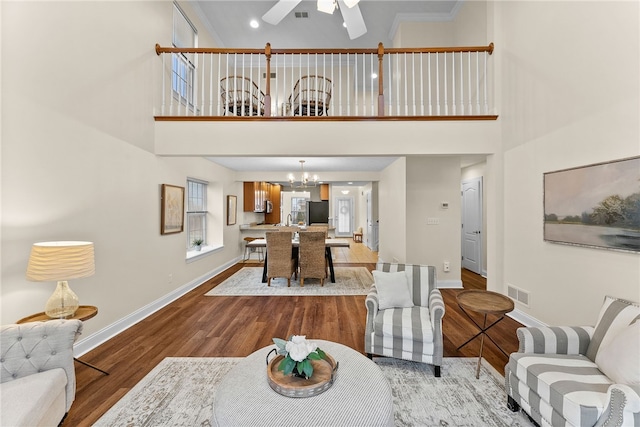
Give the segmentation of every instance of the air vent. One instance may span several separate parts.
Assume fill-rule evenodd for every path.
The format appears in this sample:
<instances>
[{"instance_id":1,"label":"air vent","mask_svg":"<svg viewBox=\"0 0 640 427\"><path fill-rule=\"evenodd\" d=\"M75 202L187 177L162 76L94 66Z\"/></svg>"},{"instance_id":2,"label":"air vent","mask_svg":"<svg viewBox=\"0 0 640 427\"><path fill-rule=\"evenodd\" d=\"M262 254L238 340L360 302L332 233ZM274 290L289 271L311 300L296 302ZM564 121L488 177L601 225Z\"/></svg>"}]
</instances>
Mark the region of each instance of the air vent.
<instances>
[{"instance_id":1,"label":"air vent","mask_svg":"<svg viewBox=\"0 0 640 427\"><path fill-rule=\"evenodd\" d=\"M275 72L271 72L270 74L270 78L276 78L276 74ZM263 72L263 78L266 78L266 74L267 73Z\"/></svg>"},{"instance_id":2,"label":"air vent","mask_svg":"<svg viewBox=\"0 0 640 427\"><path fill-rule=\"evenodd\" d=\"M295 12L295 18L300 18L305 19L309 18L309 16L308 12L304 11L300 12Z\"/></svg>"},{"instance_id":3,"label":"air vent","mask_svg":"<svg viewBox=\"0 0 640 427\"><path fill-rule=\"evenodd\" d=\"M528 307L529 307L530 296L529 292L518 288L508 283L507 290L508 296L514 300Z\"/></svg>"}]
</instances>

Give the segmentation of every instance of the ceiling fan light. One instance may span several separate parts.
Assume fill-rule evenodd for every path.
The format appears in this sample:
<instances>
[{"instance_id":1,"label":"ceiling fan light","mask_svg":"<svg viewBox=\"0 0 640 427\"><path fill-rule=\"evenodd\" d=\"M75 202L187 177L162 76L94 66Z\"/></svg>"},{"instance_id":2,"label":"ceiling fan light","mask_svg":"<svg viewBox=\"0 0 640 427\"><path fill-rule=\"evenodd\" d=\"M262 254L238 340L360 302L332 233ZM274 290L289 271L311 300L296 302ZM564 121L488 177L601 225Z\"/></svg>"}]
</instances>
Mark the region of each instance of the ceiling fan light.
<instances>
[{"instance_id":1,"label":"ceiling fan light","mask_svg":"<svg viewBox=\"0 0 640 427\"><path fill-rule=\"evenodd\" d=\"M324 13L333 14L333 13L335 9L335 4L334 0L318 0L317 3L317 10Z\"/></svg>"},{"instance_id":2,"label":"ceiling fan light","mask_svg":"<svg viewBox=\"0 0 640 427\"><path fill-rule=\"evenodd\" d=\"M343 0L344 4L349 8L351 8L359 3L359 0Z\"/></svg>"}]
</instances>

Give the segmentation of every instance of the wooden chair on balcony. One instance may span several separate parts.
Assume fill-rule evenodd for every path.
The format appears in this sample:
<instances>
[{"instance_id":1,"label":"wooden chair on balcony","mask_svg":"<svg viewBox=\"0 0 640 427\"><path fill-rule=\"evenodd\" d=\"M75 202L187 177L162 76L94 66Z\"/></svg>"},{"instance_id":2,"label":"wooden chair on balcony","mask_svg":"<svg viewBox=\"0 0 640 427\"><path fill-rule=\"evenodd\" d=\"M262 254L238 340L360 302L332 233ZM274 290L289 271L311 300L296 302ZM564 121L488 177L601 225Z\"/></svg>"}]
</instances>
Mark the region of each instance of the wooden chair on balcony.
<instances>
[{"instance_id":1,"label":"wooden chair on balcony","mask_svg":"<svg viewBox=\"0 0 640 427\"><path fill-rule=\"evenodd\" d=\"M252 80L247 77L234 76L223 77L220 81L221 100L225 116L228 113L240 116L260 116L264 115L265 101L265 95Z\"/></svg>"},{"instance_id":2,"label":"wooden chair on balcony","mask_svg":"<svg viewBox=\"0 0 640 427\"><path fill-rule=\"evenodd\" d=\"M312 116L317 116L328 115L332 92L332 81L322 76L312 75L308 75L300 78L295 85L293 91L288 100L288 108L293 109L293 115Z\"/></svg>"}]
</instances>

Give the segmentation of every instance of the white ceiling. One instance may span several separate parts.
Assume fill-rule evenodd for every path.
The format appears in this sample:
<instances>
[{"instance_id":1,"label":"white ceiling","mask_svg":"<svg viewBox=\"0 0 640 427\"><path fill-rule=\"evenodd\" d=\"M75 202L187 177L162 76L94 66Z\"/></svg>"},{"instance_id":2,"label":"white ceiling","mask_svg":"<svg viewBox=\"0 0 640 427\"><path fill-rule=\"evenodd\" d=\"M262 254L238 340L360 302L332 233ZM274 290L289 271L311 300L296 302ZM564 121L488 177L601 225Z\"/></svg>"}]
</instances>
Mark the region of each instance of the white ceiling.
<instances>
[{"instance_id":1,"label":"white ceiling","mask_svg":"<svg viewBox=\"0 0 640 427\"><path fill-rule=\"evenodd\" d=\"M255 1L235 0L231 1L217 0L206 0L198 1L190 0L195 9L208 27L207 30L221 47L234 48L263 48L268 41L274 49L283 48L376 48L380 41L389 48L398 26L401 22L449 21L454 18L462 0L417 0L401 1L361 0L358 4L367 28L366 34L354 40L350 40L344 27L341 13L338 9L331 15L316 10L316 0L303 0L276 26L264 22L261 18L278 0L263 0ZM294 18L294 12L308 11L308 19ZM261 25L255 30L248 25L251 19L256 19Z\"/></svg>"},{"instance_id":2,"label":"white ceiling","mask_svg":"<svg viewBox=\"0 0 640 427\"><path fill-rule=\"evenodd\" d=\"M315 172L332 172L355 171L353 172L381 171L399 157L304 157L300 158L288 157L210 157L209 160L235 171L295 172L300 170L300 165L299 160L305 160L304 167L306 171Z\"/></svg>"}]
</instances>

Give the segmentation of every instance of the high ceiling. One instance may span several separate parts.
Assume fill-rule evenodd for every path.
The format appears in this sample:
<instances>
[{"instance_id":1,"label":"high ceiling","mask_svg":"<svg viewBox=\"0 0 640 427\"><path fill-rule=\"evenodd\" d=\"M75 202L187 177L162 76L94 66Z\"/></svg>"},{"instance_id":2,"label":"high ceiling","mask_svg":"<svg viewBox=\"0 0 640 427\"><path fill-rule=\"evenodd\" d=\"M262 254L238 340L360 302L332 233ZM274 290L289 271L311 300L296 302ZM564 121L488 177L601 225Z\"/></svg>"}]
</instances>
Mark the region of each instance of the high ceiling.
<instances>
[{"instance_id":1,"label":"high ceiling","mask_svg":"<svg viewBox=\"0 0 640 427\"><path fill-rule=\"evenodd\" d=\"M276 4L278 0L262 0L256 1L192 0L195 9L207 26L204 30L212 35L218 47L235 48L263 48L268 41L273 48L374 48L380 42L389 47L398 27L402 22L450 21L454 17L463 0L394 1L372 0L360 0L359 5L368 32L355 40L350 40L347 31L344 27L340 10L336 10L332 15L317 11L316 0L303 0L276 26L262 21L261 17ZM382 171L398 157L307 157L305 168L319 173L337 171ZM210 157L209 160L236 171L270 171L295 172L299 166L297 157ZM480 161L475 155L462 160L462 166ZM295 12L308 12L308 18L295 18ZM249 26L252 19L257 20L260 26L255 30Z\"/></svg>"},{"instance_id":2,"label":"high ceiling","mask_svg":"<svg viewBox=\"0 0 640 427\"><path fill-rule=\"evenodd\" d=\"M386 46L390 46L398 25L402 22L448 21L453 19L462 0L394 1L372 0L361 0L358 4L367 28L367 33L354 40L350 40L344 27L341 12L337 9L332 15L317 11L316 0L303 0L277 25L272 25L262 21L261 17L279 1L277 0L243 1L204 0L191 2L208 26L207 30L221 47L234 48L263 48L268 41L273 48L375 48L380 41ZM308 18L295 18L295 12L308 12ZM256 29L251 28L249 24L253 18L261 25Z\"/></svg>"}]
</instances>

